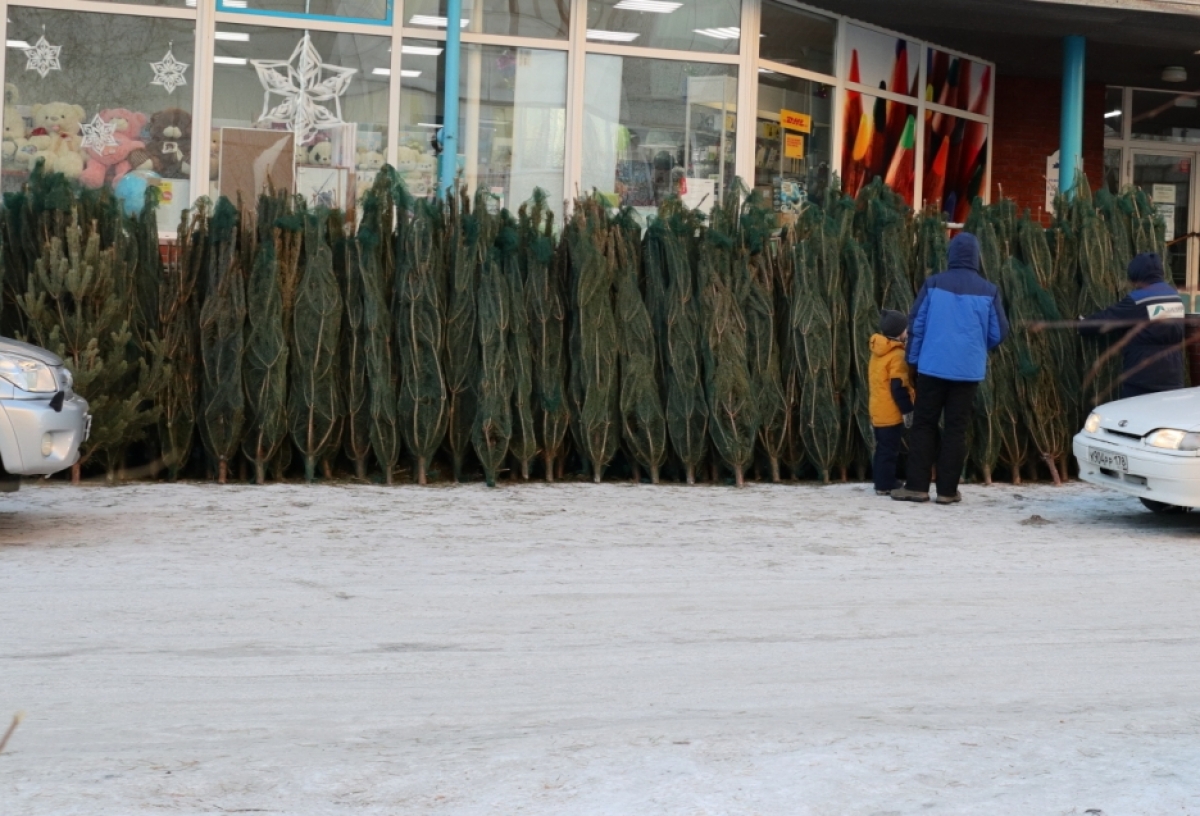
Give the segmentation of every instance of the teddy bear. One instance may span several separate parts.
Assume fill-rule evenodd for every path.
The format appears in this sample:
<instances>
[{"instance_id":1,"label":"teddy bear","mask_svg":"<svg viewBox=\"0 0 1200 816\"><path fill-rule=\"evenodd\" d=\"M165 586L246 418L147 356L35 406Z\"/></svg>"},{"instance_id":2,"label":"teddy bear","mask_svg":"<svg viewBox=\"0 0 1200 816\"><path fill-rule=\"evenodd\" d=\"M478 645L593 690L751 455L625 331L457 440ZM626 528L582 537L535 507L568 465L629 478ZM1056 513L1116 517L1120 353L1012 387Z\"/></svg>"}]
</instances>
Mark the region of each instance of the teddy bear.
<instances>
[{"instance_id":1,"label":"teddy bear","mask_svg":"<svg viewBox=\"0 0 1200 816\"><path fill-rule=\"evenodd\" d=\"M37 104L32 107L33 126L28 137L29 145L35 149L20 153L28 169L32 170L39 160L45 160L45 171L61 173L73 181L83 173L84 164L81 130L85 117L84 109L80 106L62 102L52 102L45 104Z\"/></svg>"},{"instance_id":2,"label":"teddy bear","mask_svg":"<svg viewBox=\"0 0 1200 816\"><path fill-rule=\"evenodd\" d=\"M6 82L5 89L3 115L3 127L2 146L0 150L3 159L3 163L7 165L17 163L20 154L28 149L27 128L25 119L16 106L19 101L19 94L15 85Z\"/></svg>"},{"instance_id":3,"label":"teddy bear","mask_svg":"<svg viewBox=\"0 0 1200 816\"><path fill-rule=\"evenodd\" d=\"M306 164L314 166L329 166L332 164L333 152L333 145L329 140L319 141L307 149Z\"/></svg>"},{"instance_id":4,"label":"teddy bear","mask_svg":"<svg viewBox=\"0 0 1200 816\"><path fill-rule=\"evenodd\" d=\"M138 139L148 120L145 114L118 108L103 110L98 115L100 120L114 126L113 137L118 144L106 146L85 148L87 163L79 181L85 186L94 189L102 187L106 182L115 184L132 169L130 155L136 150L142 150L146 145Z\"/></svg>"},{"instance_id":5,"label":"teddy bear","mask_svg":"<svg viewBox=\"0 0 1200 816\"><path fill-rule=\"evenodd\" d=\"M381 152L364 148L358 148L356 154L356 170L363 172L379 171L385 163L385 158Z\"/></svg>"},{"instance_id":6,"label":"teddy bear","mask_svg":"<svg viewBox=\"0 0 1200 816\"><path fill-rule=\"evenodd\" d=\"M188 178L190 172L192 116L188 112L178 108L168 108L153 114L150 118L148 126L148 138L143 149L134 151L130 156L130 162L134 169L153 171L163 178L176 179Z\"/></svg>"}]
</instances>

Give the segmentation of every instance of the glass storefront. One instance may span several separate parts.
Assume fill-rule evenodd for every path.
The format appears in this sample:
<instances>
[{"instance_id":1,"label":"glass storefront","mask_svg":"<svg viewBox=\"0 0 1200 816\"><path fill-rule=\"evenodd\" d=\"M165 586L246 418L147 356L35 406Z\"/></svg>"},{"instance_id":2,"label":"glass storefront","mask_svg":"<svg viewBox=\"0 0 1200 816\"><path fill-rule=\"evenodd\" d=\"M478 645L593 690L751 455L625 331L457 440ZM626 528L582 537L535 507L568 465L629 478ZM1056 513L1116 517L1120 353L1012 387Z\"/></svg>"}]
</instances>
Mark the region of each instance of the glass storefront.
<instances>
[{"instance_id":1,"label":"glass storefront","mask_svg":"<svg viewBox=\"0 0 1200 816\"><path fill-rule=\"evenodd\" d=\"M973 193L987 194L992 66L785 0L462 0L458 156L439 156L447 34L446 0L0 0L7 19L5 135L1 165L4 190L19 190L38 159L90 186L112 184L130 173L162 177L165 205L178 211L201 195L252 196L266 185L290 190L317 204L354 207L384 163L395 166L413 195L436 195L440 163L496 207L516 208L541 187L554 207L592 190L647 215L671 195L705 208L740 178L773 202L782 223L839 181L850 191L880 176L915 204L938 202L951 218L961 218ZM1187 101L1172 100L1169 110L1138 119L1135 137L1190 139Z\"/></svg>"}]
</instances>

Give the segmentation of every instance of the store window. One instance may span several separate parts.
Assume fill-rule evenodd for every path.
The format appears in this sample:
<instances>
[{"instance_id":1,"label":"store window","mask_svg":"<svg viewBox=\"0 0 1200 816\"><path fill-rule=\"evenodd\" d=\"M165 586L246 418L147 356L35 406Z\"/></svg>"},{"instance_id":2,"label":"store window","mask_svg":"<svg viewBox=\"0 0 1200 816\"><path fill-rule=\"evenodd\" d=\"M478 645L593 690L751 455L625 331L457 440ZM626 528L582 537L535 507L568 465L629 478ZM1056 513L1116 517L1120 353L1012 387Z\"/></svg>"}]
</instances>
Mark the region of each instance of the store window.
<instances>
[{"instance_id":1,"label":"store window","mask_svg":"<svg viewBox=\"0 0 1200 816\"><path fill-rule=\"evenodd\" d=\"M992 80L992 70L990 66L931 47L927 49L926 84L926 100L944 107L953 108L987 116Z\"/></svg>"},{"instance_id":2,"label":"store window","mask_svg":"<svg viewBox=\"0 0 1200 816\"><path fill-rule=\"evenodd\" d=\"M194 9L196 6L196 0L97 0L97 2L104 2L131 5L152 6L174 8L190 8Z\"/></svg>"},{"instance_id":3,"label":"store window","mask_svg":"<svg viewBox=\"0 0 1200 816\"><path fill-rule=\"evenodd\" d=\"M371 35L217 24L212 109L212 179L219 194L253 198L267 184L303 195L311 204L347 208L354 203L354 191L368 188L385 155L390 82L390 38Z\"/></svg>"},{"instance_id":4,"label":"store window","mask_svg":"<svg viewBox=\"0 0 1200 816\"><path fill-rule=\"evenodd\" d=\"M643 47L733 54L739 52L741 0L589 0L586 37L589 43L617 44Z\"/></svg>"},{"instance_id":5,"label":"store window","mask_svg":"<svg viewBox=\"0 0 1200 816\"><path fill-rule=\"evenodd\" d=\"M1104 134L1106 138L1123 138L1124 132L1123 128L1125 119L1124 112L1124 89L1119 87L1106 87L1104 122Z\"/></svg>"},{"instance_id":6,"label":"store window","mask_svg":"<svg viewBox=\"0 0 1200 816\"><path fill-rule=\"evenodd\" d=\"M983 122L934 111L926 114L925 152L923 164L923 195L926 205L938 207L951 223L965 223L973 200L985 190L988 147L988 125ZM903 141L897 150L903 150Z\"/></svg>"},{"instance_id":7,"label":"store window","mask_svg":"<svg viewBox=\"0 0 1200 816\"><path fill-rule=\"evenodd\" d=\"M882 177L887 185L897 192L912 206L916 167L915 142L916 106L897 102L847 89L844 108L845 130L842 166L842 188L849 196L855 196L862 187L873 179ZM927 195L927 200L935 200L936 196Z\"/></svg>"},{"instance_id":8,"label":"store window","mask_svg":"<svg viewBox=\"0 0 1200 816\"><path fill-rule=\"evenodd\" d=\"M1200 96L1170 92L1134 90L1131 117L1131 138L1164 142L1191 143L1200 142Z\"/></svg>"},{"instance_id":9,"label":"store window","mask_svg":"<svg viewBox=\"0 0 1200 816\"><path fill-rule=\"evenodd\" d=\"M566 39L568 35L569 11L570 3L559 0L463 0L461 24L462 31L553 39ZM414 28L437 29L446 30L446 0L408 0L404 5L404 25Z\"/></svg>"},{"instance_id":10,"label":"store window","mask_svg":"<svg viewBox=\"0 0 1200 816\"><path fill-rule=\"evenodd\" d=\"M591 54L586 57L582 151L582 180L584 191L595 190L612 197L613 203L638 208L644 215L652 212L666 198L679 194L689 206L709 208L734 178L737 80L736 69L731 66Z\"/></svg>"},{"instance_id":11,"label":"store window","mask_svg":"<svg viewBox=\"0 0 1200 816\"><path fill-rule=\"evenodd\" d=\"M772 201L782 224L792 221L806 201L823 203L831 178L832 122L833 88L828 85L785 75L767 68L759 68L758 111L756 126L754 186L766 199Z\"/></svg>"},{"instance_id":12,"label":"store window","mask_svg":"<svg viewBox=\"0 0 1200 816\"><path fill-rule=\"evenodd\" d=\"M489 204L495 211L505 207L514 211L540 188L548 194L551 209L561 212L566 132L566 77L567 55L564 51L464 44L462 54L459 109L460 150L456 167L470 190L487 192ZM402 58L401 129L397 168L412 193L420 195L435 193L437 162L433 141L442 123L441 75L444 63L441 42L405 40Z\"/></svg>"},{"instance_id":13,"label":"store window","mask_svg":"<svg viewBox=\"0 0 1200 816\"><path fill-rule=\"evenodd\" d=\"M1112 194L1119 194L1121 187L1121 174L1122 150L1118 148L1106 148L1104 155L1104 185Z\"/></svg>"},{"instance_id":14,"label":"store window","mask_svg":"<svg viewBox=\"0 0 1200 816\"><path fill-rule=\"evenodd\" d=\"M834 74L834 49L836 37L836 21L774 0L764 0L762 7L761 32L759 46L759 57L795 67L830 75Z\"/></svg>"},{"instance_id":15,"label":"store window","mask_svg":"<svg viewBox=\"0 0 1200 816\"><path fill-rule=\"evenodd\" d=\"M189 174L194 42L194 21L114 14L57 11L11 6L9 12L2 172L4 190L18 189L38 160L91 188L113 185L132 170L155 170L172 181L163 190L168 198L189 201L186 180ZM159 122L174 122L181 129L166 136Z\"/></svg>"},{"instance_id":16,"label":"store window","mask_svg":"<svg viewBox=\"0 0 1200 816\"><path fill-rule=\"evenodd\" d=\"M272 13L288 15L322 17L386 22L390 21L392 0L217 0L218 11L252 13ZM187 5L194 7L197 0L186 0Z\"/></svg>"}]
</instances>

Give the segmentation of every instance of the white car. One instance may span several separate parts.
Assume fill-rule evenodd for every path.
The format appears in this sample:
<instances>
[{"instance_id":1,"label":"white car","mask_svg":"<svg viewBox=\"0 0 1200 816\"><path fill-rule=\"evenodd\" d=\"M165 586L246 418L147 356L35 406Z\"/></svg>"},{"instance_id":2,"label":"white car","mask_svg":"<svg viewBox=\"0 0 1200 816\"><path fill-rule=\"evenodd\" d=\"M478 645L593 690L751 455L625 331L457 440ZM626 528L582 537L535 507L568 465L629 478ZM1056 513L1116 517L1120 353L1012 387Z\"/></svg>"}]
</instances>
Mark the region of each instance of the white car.
<instances>
[{"instance_id":1,"label":"white car","mask_svg":"<svg viewBox=\"0 0 1200 816\"><path fill-rule=\"evenodd\" d=\"M1200 507L1200 388L1190 388L1145 395L1104 404L1090 414L1082 430L1074 437L1073 447L1082 480L1137 496L1146 507L1156 512L1184 512L1187 508Z\"/></svg>"},{"instance_id":2,"label":"white car","mask_svg":"<svg viewBox=\"0 0 1200 816\"><path fill-rule=\"evenodd\" d=\"M21 476L46 476L70 467L78 461L80 445L88 438L91 424L87 401L74 393L72 375L58 356L40 347L7 338L0 338L0 492L11 492L19 489Z\"/></svg>"}]
</instances>

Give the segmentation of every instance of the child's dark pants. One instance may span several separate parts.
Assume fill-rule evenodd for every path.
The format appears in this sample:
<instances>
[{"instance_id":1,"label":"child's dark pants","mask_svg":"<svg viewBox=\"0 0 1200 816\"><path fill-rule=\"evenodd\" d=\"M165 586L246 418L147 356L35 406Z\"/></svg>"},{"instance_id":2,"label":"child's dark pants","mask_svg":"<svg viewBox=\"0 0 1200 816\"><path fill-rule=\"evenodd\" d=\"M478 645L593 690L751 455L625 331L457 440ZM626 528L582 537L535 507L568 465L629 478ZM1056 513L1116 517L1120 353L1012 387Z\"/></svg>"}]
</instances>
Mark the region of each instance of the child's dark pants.
<instances>
[{"instance_id":1,"label":"child's dark pants","mask_svg":"<svg viewBox=\"0 0 1200 816\"><path fill-rule=\"evenodd\" d=\"M896 477L897 463L905 429L902 423L893 426L883 427L874 427L874 434L876 446L873 462L873 470L875 490L890 491L898 486Z\"/></svg>"}]
</instances>

